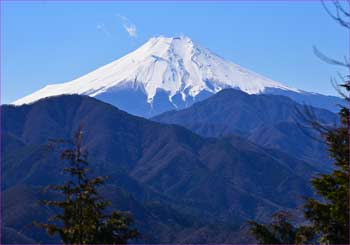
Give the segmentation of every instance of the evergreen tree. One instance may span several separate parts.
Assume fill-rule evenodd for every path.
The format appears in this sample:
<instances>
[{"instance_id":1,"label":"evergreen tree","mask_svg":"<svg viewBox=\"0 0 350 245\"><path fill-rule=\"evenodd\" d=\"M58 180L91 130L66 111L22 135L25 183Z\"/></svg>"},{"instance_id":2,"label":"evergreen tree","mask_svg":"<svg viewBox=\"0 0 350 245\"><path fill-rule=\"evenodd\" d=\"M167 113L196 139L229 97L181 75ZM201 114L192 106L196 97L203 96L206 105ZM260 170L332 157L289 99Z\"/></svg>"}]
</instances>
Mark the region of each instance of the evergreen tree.
<instances>
[{"instance_id":1,"label":"evergreen tree","mask_svg":"<svg viewBox=\"0 0 350 245\"><path fill-rule=\"evenodd\" d=\"M260 224L256 222L249 222L251 232L261 244L290 244L316 242L330 244L350 244L349 235L349 216L350 172L349 168L350 156L349 145L350 131L349 108L343 107L339 112L341 124L338 128L332 130L328 130L325 136L328 146L330 154L334 160L335 167L332 173L319 175L312 180L312 185L321 199L308 198L304 206L304 215L310 225L295 227L290 221L288 216L284 213L278 213L274 215L272 224ZM349 82L345 86L348 92L350 88Z\"/></svg>"},{"instance_id":2,"label":"evergreen tree","mask_svg":"<svg viewBox=\"0 0 350 245\"><path fill-rule=\"evenodd\" d=\"M68 181L61 185L48 186L48 189L62 194L63 200L46 200L42 201L43 205L60 209L60 213L51 217L46 224L41 223L37 225L45 229L49 235L59 234L63 243L68 244L125 244L130 239L137 237L138 231L129 227L132 223L132 218L128 213L116 211L109 215L105 213L106 209L110 204L101 197L98 193L97 188L103 184L107 177L97 177L93 178L88 175L89 169L87 159L87 152L83 151L82 147L83 133L81 127L77 132L74 139L69 148L63 150L61 154L61 158L65 164L63 172L69 176ZM60 143L66 143L61 140Z\"/></svg>"},{"instance_id":3,"label":"evergreen tree","mask_svg":"<svg viewBox=\"0 0 350 245\"><path fill-rule=\"evenodd\" d=\"M251 221L249 223L251 226L251 232L261 244L294 244L296 239L297 233L297 229L289 222L290 214L282 211L283 212L278 212L273 215L273 219L271 224L267 225Z\"/></svg>"},{"instance_id":4,"label":"evergreen tree","mask_svg":"<svg viewBox=\"0 0 350 245\"><path fill-rule=\"evenodd\" d=\"M281 211L273 214L273 219L271 224L260 224L256 222L252 221L248 222L250 226L250 231L259 242L261 244L303 244L311 242L315 243L315 234L314 229L310 226L294 226L291 221L292 215L285 211Z\"/></svg>"},{"instance_id":5,"label":"evergreen tree","mask_svg":"<svg viewBox=\"0 0 350 245\"><path fill-rule=\"evenodd\" d=\"M349 139L350 135L349 128L349 109L344 107L339 112L341 122L341 126L336 129L329 131L326 135L326 141L329 147L329 152L334 160L335 168L331 174L324 174L317 177L312 180L312 183L317 192L324 200L319 200L312 198L308 199L304 207L305 209L305 216L311 223L315 233L320 236L320 242L331 244L349 244L349 191L350 193L349 184L350 173L349 168L350 155L349 146ZM347 91L349 91L350 86L346 84Z\"/></svg>"},{"instance_id":6,"label":"evergreen tree","mask_svg":"<svg viewBox=\"0 0 350 245\"><path fill-rule=\"evenodd\" d=\"M350 130L349 107L350 99L349 95L350 89L350 76L348 75L345 79L340 76L342 82L336 88L340 95L345 99L347 106L341 106L339 111L340 125L334 129L329 129L313 119L308 121L317 129L318 129L326 141L330 155L334 160L334 168L332 172L328 174L323 174L316 177L311 181L314 188L320 199L311 198L307 199L304 208L304 215L309 225L296 227L286 218L274 220L271 224L261 224L254 222L250 222L250 229L252 233L260 243L286 244L295 243L312 243L316 242L326 244L350 244L349 210L350 196L350 147L349 143L350 135ZM334 1L333 4L335 8L336 14L334 14L324 5L327 12L334 20L349 31L350 29L350 12L344 9L342 5L338 1ZM350 71L350 63L347 61L343 62L332 59L324 55L315 48L315 54L328 63L345 67ZM336 85L338 84L334 78L331 82Z\"/></svg>"}]
</instances>

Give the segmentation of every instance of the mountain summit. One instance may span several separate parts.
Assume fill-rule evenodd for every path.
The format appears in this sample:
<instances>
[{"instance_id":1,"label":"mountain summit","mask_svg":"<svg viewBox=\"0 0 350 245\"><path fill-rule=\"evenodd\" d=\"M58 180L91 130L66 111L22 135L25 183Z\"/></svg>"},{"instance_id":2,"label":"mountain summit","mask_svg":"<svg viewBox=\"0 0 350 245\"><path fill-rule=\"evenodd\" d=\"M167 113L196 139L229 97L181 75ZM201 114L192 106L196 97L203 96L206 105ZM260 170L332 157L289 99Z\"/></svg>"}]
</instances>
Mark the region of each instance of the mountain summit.
<instances>
[{"instance_id":1,"label":"mountain summit","mask_svg":"<svg viewBox=\"0 0 350 245\"><path fill-rule=\"evenodd\" d=\"M66 83L49 85L29 95L14 102L15 105L30 103L45 97L63 94L82 94L92 96L112 104L133 114L149 117L171 109L179 109L187 107L194 102L208 97L225 88L236 88L249 94L253 94L271 91L281 91L298 95L301 91L289 87L248 70L213 53L185 36L171 38L160 36L151 39L139 48L123 57L83 76Z\"/></svg>"}]
</instances>

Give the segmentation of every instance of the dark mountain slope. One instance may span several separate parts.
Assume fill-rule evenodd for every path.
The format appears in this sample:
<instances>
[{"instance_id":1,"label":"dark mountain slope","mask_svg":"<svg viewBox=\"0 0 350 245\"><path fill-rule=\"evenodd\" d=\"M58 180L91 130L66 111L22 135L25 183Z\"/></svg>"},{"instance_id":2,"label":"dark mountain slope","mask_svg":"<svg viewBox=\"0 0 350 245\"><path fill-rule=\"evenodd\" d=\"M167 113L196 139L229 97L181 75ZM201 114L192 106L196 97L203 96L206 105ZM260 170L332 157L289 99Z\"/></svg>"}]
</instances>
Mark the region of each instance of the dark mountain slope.
<instances>
[{"instance_id":1,"label":"dark mountain slope","mask_svg":"<svg viewBox=\"0 0 350 245\"><path fill-rule=\"evenodd\" d=\"M284 96L263 94L259 95L249 95L243 92L232 89L227 89L220 92L206 100L199 102L184 110L167 112L153 118L154 121L172 124L177 124L185 127L203 136L210 137L219 137L231 135L239 135L244 137L265 147L276 149L287 153L301 159L308 161L324 162L327 157L327 151L325 145L321 140L317 132L309 127L299 126L306 123L300 119L299 114L305 112L305 107ZM312 108L317 120L328 125L334 125L337 121L337 115L324 109ZM318 162L315 166L321 166ZM316 140L311 137L320 139Z\"/></svg>"},{"instance_id":2,"label":"dark mountain slope","mask_svg":"<svg viewBox=\"0 0 350 245\"><path fill-rule=\"evenodd\" d=\"M279 152L272 152L241 138L233 137L226 139L209 139L203 138L179 126L161 124L130 115L98 100L84 96L70 95L44 99L32 104L18 107L12 106L2 106L2 160L3 213L7 217L4 222L8 231L25 231L19 239L49 242L48 238L41 232L34 235L24 227L34 219L45 218L49 213L41 213L42 207L32 204L42 195L36 191L46 185L61 182L65 177L59 173L61 168L57 152L53 152L47 145L49 139L70 138L78 127L83 123L85 132L85 145L89 152L89 157L94 173L110 176L108 184L103 190L107 198L113 201L114 207L132 211L135 215L136 224L145 236L140 241L147 242L179 242L183 241L220 242L228 242L228 237L234 242L245 241L246 237L235 236L231 234L239 234L241 225L248 219L266 219L275 210L281 208L294 208L300 204L299 196L312 195L309 185L309 177L317 171L307 163ZM227 228L210 235L213 227L220 224ZM25 191L17 186L25 186L30 191ZM13 214L29 213L35 216ZM23 200L15 201L19 195Z\"/></svg>"}]
</instances>

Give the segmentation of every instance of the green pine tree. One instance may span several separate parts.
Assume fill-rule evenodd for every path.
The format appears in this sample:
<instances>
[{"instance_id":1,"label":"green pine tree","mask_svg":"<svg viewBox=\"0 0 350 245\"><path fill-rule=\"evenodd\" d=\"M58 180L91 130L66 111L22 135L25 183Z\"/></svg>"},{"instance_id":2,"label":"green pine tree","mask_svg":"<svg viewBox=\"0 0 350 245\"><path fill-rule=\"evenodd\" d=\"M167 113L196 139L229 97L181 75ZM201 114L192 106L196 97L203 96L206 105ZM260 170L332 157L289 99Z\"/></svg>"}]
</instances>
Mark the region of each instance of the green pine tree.
<instances>
[{"instance_id":1,"label":"green pine tree","mask_svg":"<svg viewBox=\"0 0 350 245\"><path fill-rule=\"evenodd\" d=\"M330 155L334 160L334 170L328 174L323 174L316 177L311 181L314 188L320 199L311 198L307 199L304 208L304 215L308 223L306 226L293 226L287 216L276 218L276 216L271 224L260 224L253 221L249 222L251 232L260 243L283 244L317 243L328 244L350 244L349 218L350 188L350 172L349 168L350 156L350 144L349 146L350 132L349 107L350 99L349 95L350 89L350 75L345 78L341 77L342 82L336 89L345 100L348 106L342 106L339 112L340 124L336 129L328 129L311 117L309 121L314 127L320 131L327 144ZM349 31L350 29L350 11L346 10L338 1L334 1L333 4L337 14L332 13L324 4L325 9L332 19ZM315 54L328 63L335 65L339 65L350 69L350 64L332 59L324 55L315 48ZM333 78L332 80L333 84L338 84Z\"/></svg>"},{"instance_id":2,"label":"green pine tree","mask_svg":"<svg viewBox=\"0 0 350 245\"><path fill-rule=\"evenodd\" d=\"M274 214L273 217L272 223L268 225L262 224L252 221L248 222L250 226L251 233L255 236L258 241L263 244L294 244L296 239L297 233L297 229L289 222L290 214L286 212L281 211Z\"/></svg>"},{"instance_id":3,"label":"green pine tree","mask_svg":"<svg viewBox=\"0 0 350 245\"><path fill-rule=\"evenodd\" d=\"M271 224L261 224L254 222L250 222L252 233L260 243L281 244L285 244L306 243L316 241L320 243L333 244L350 244L349 235L349 219L350 169L349 171L350 154L349 145L350 131L349 108L343 107L339 113L341 121L341 125L337 128L329 131L325 134L326 141L328 145L330 154L334 160L335 169L329 174L323 174L313 179L312 184L317 193L322 199L308 198L304 206L304 217L309 221L309 226L294 227L291 223L286 215L282 216L278 213ZM345 86L348 92L350 88L349 82Z\"/></svg>"},{"instance_id":4,"label":"green pine tree","mask_svg":"<svg viewBox=\"0 0 350 245\"><path fill-rule=\"evenodd\" d=\"M260 244L304 244L312 242L313 244L315 241L315 234L314 229L310 226L294 226L291 221L292 216L289 212L283 211L279 211L273 215L272 224L260 224L256 222L252 221L248 222L250 226L250 231Z\"/></svg>"},{"instance_id":5,"label":"green pine tree","mask_svg":"<svg viewBox=\"0 0 350 245\"><path fill-rule=\"evenodd\" d=\"M42 201L43 205L50 207L58 208L61 212L49 218L49 223L37 223L38 226L46 229L49 235L58 234L64 244L125 244L130 239L136 238L138 234L137 230L130 227L133 221L129 213L116 211L111 214L106 214L105 210L110 204L101 197L98 193L97 188L104 184L106 177L99 177L91 178L88 174L89 171L87 159L87 153L82 150L83 132L79 128L75 136L72 146L62 151L61 158L65 164L63 172L69 175L68 181L61 185L49 186L49 189L62 195L63 200L46 200Z\"/></svg>"},{"instance_id":6,"label":"green pine tree","mask_svg":"<svg viewBox=\"0 0 350 245\"><path fill-rule=\"evenodd\" d=\"M317 177L312 180L312 183L317 192L317 194L323 198L323 200L318 200L312 198L308 199L304 207L305 209L305 216L311 223L315 233L320 236L320 242L331 244L349 244L349 190L349 177L350 179L349 163L350 159L349 142L350 133L349 128L349 109L344 107L343 107L339 113L341 121L341 126L336 129L329 131L326 135L326 141L329 147L330 156L335 160L335 170L330 174L324 174ZM346 85L347 91L349 91L350 86Z\"/></svg>"},{"instance_id":7,"label":"green pine tree","mask_svg":"<svg viewBox=\"0 0 350 245\"><path fill-rule=\"evenodd\" d=\"M325 134L326 141L328 145L330 154L334 160L335 168L332 173L319 175L312 180L312 185L321 199L308 198L304 206L304 215L310 225L296 227L292 225L288 216L286 213L278 213L274 215L272 224L260 224L253 221L249 222L251 232L261 244L291 244L316 242L328 244L350 244L349 235L349 205L350 183L349 185L350 175L349 164L350 160L349 141L350 135L349 126L349 108L343 107L339 113L341 121L341 125L337 128L329 131ZM350 86L346 84L347 91L349 91Z\"/></svg>"}]
</instances>

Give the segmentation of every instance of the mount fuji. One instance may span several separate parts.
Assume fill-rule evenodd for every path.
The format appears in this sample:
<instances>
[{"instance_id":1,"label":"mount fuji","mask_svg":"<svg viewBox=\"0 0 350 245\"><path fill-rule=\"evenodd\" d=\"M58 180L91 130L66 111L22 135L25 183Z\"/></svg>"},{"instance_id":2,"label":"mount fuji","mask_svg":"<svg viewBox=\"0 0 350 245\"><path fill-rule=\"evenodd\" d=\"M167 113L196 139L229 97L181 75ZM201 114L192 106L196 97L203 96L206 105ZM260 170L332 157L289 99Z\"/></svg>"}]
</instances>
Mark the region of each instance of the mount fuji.
<instances>
[{"instance_id":1,"label":"mount fuji","mask_svg":"<svg viewBox=\"0 0 350 245\"><path fill-rule=\"evenodd\" d=\"M234 88L250 94L266 93L281 94L292 98L297 101L328 109L334 111L337 103L341 102L341 98L305 92L295 88L289 87L244 68L213 53L199 44L184 36L171 38L160 36L151 39L136 50L119 59L97 69L81 77L65 83L48 85L33 93L12 103L16 105L27 104L46 97L64 94L81 94L91 96L111 104L132 114L145 117L150 117L169 110L185 108L216 93L225 88Z\"/></svg>"}]
</instances>

